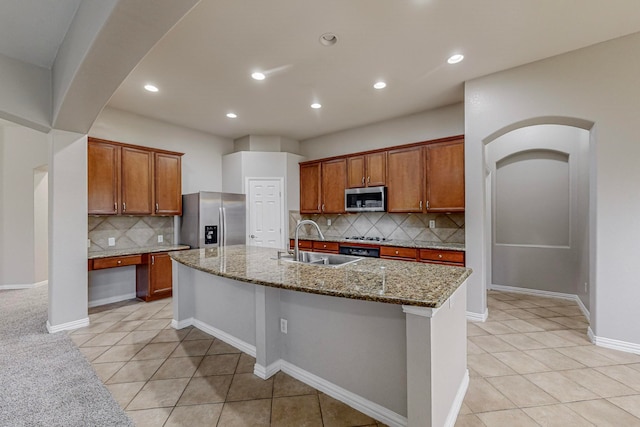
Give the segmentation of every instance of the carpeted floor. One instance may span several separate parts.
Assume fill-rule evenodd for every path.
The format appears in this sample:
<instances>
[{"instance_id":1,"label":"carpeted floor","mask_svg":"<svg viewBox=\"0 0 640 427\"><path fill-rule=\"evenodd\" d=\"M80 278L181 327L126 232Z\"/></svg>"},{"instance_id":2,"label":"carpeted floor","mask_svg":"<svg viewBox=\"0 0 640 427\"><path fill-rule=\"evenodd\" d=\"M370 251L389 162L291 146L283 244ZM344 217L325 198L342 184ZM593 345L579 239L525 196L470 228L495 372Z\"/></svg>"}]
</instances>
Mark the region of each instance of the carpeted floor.
<instances>
[{"instance_id":1,"label":"carpeted floor","mask_svg":"<svg viewBox=\"0 0 640 427\"><path fill-rule=\"evenodd\" d=\"M48 295L46 285L33 289L0 291L0 427L52 426L69 427L102 426L134 426L133 422L128 418L96 375L93 369L65 332L49 334L46 329Z\"/></svg>"}]
</instances>

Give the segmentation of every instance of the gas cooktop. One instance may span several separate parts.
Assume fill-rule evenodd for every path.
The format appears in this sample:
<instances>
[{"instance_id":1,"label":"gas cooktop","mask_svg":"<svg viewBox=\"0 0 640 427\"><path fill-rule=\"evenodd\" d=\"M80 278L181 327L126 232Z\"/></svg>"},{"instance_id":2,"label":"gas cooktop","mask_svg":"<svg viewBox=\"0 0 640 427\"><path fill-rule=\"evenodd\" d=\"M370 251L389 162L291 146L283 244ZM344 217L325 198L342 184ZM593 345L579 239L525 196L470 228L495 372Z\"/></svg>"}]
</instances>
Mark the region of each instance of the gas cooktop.
<instances>
[{"instance_id":1,"label":"gas cooktop","mask_svg":"<svg viewBox=\"0 0 640 427\"><path fill-rule=\"evenodd\" d=\"M351 237L347 237L344 239L351 240L369 241L380 242L387 242L392 240L382 237L375 237L355 236L349 236Z\"/></svg>"}]
</instances>

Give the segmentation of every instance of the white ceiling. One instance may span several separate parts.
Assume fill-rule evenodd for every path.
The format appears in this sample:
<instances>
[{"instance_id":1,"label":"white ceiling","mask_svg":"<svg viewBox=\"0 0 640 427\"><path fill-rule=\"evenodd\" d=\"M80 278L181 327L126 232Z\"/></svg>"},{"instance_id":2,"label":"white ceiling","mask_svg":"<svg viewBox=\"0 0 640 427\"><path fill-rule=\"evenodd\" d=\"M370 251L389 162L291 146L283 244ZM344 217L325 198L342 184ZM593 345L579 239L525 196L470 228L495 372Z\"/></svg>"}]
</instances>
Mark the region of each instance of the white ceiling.
<instances>
[{"instance_id":1,"label":"white ceiling","mask_svg":"<svg viewBox=\"0 0 640 427\"><path fill-rule=\"evenodd\" d=\"M248 135L281 135L299 140L463 101L463 81L640 31L640 8L637 0L318 0L202 0L143 60L113 95L108 106L230 138ZM45 67L50 67L80 0L3 0L0 9L0 53ZM340 40L334 47L324 47L317 41L324 32L334 32ZM447 65L446 60L452 53L465 54L465 61L456 65ZM248 76L254 70L267 71L267 79L259 83ZM152 95L141 88L148 82L156 84L161 91ZM381 91L373 90L372 83L383 78L389 86ZM323 104L322 110L311 110L308 105L315 100ZM239 115L238 119L228 119L224 115L231 110Z\"/></svg>"},{"instance_id":2,"label":"white ceiling","mask_svg":"<svg viewBox=\"0 0 640 427\"><path fill-rule=\"evenodd\" d=\"M45 68L51 68L59 47L61 44L78 7L82 0L1 0L0 9L0 54Z\"/></svg>"}]
</instances>

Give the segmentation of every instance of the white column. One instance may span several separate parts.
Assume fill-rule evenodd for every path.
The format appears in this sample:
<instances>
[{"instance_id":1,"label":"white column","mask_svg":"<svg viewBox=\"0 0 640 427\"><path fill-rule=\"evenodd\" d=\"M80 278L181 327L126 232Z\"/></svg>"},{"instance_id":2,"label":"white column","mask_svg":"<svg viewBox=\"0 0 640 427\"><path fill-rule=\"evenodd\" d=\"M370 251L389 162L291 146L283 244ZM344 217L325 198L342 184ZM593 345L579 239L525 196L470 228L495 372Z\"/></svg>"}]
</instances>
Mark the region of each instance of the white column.
<instances>
[{"instance_id":1,"label":"white column","mask_svg":"<svg viewBox=\"0 0 640 427\"><path fill-rule=\"evenodd\" d=\"M87 139L86 135L61 131L52 131L49 152L49 307L47 328L51 333L63 330L78 328L89 324L88 311L87 228Z\"/></svg>"},{"instance_id":2,"label":"white column","mask_svg":"<svg viewBox=\"0 0 640 427\"><path fill-rule=\"evenodd\" d=\"M266 379L276 374L280 369L280 302L280 289L268 287L267 286L255 286L256 326L256 362L253 373L261 378Z\"/></svg>"},{"instance_id":3,"label":"white column","mask_svg":"<svg viewBox=\"0 0 640 427\"><path fill-rule=\"evenodd\" d=\"M469 382L466 357L466 281L456 291L442 306L436 309L408 306L402 306L406 315L407 353L407 406L409 427L432 427L449 426L453 427L464 398Z\"/></svg>"}]
</instances>

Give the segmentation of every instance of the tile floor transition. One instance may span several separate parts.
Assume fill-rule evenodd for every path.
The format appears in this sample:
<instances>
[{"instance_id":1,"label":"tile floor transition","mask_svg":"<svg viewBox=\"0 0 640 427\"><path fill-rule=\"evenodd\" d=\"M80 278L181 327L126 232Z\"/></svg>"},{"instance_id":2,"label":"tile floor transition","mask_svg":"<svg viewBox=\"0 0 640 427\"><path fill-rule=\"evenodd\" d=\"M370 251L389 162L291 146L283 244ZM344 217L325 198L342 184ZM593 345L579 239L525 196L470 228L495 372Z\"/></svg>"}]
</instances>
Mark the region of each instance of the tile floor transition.
<instances>
[{"instance_id":1,"label":"tile floor transition","mask_svg":"<svg viewBox=\"0 0 640 427\"><path fill-rule=\"evenodd\" d=\"M252 374L255 359L195 328L175 330L169 325L172 317L171 299L148 303L128 301L90 309L91 326L74 331L70 335L117 400L138 426L296 426L382 426L373 419L280 372L265 382ZM589 342L586 334L587 322L574 301L491 291L488 295L489 319L484 323L468 322L468 361L470 384L456 424L457 427L470 426L640 426L640 356L595 346Z\"/></svg>"}]
</instances>

